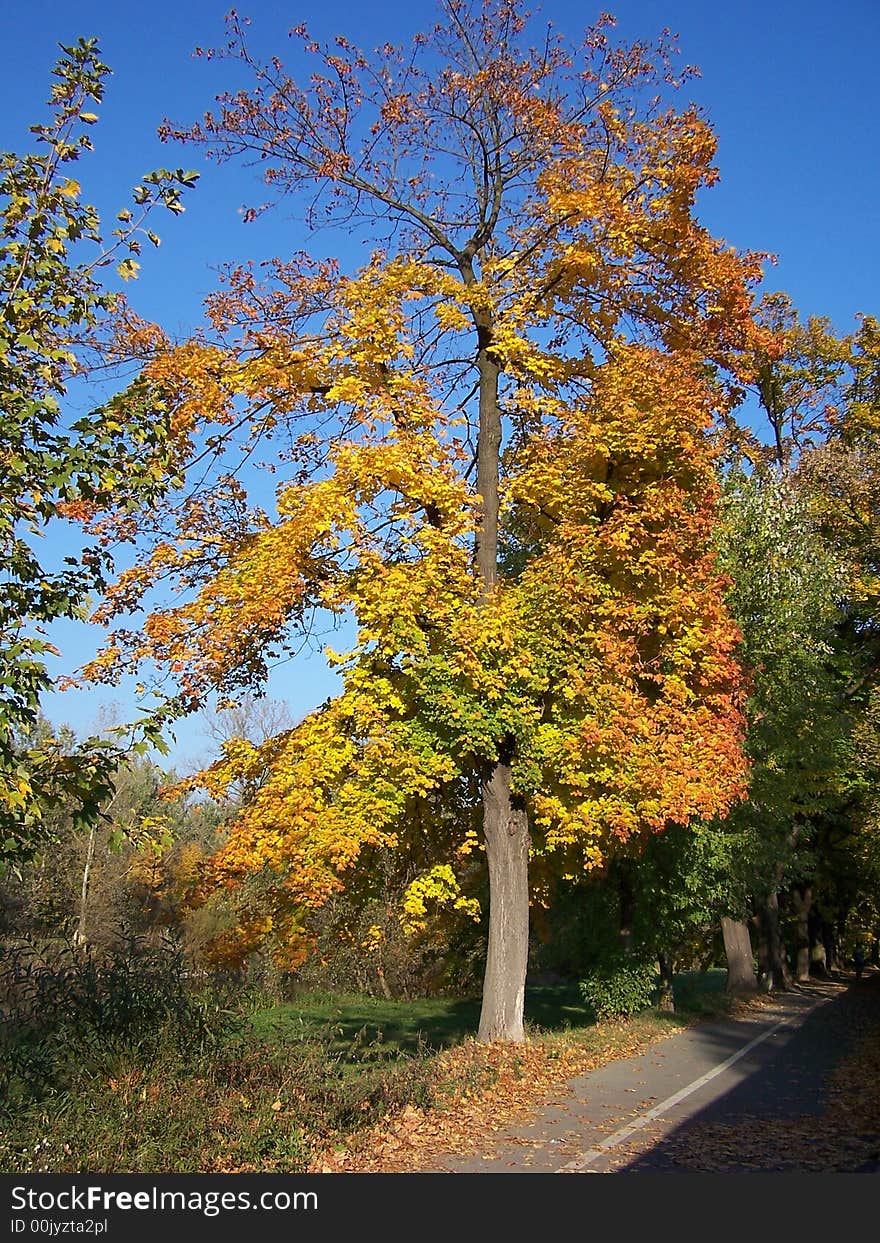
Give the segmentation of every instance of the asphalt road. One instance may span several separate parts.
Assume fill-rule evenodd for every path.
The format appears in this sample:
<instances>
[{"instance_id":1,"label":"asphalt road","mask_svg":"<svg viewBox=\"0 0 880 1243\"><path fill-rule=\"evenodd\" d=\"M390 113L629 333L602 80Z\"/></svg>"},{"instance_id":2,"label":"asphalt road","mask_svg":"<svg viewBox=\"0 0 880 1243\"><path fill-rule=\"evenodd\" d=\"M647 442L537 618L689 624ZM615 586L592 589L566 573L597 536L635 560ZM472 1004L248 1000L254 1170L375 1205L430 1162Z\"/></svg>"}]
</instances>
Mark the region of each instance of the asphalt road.
<instances>
[{"instance_id":1,"label":"asphalt road","mask_svg":"<svg viewBox=\"0 0 880 1243\"><path fill-rule=\"evenodd\" d=\"M616 1062L574 1080L528 1123L512 1129L477 1156L443 1158L434 1168L439 1172L583 1173L772 1172L839 1168L840 1148L852 1147L847 1171L880 1172L877 1150L880 1119L852 1118L853 1135L826 1121L833 1093L831 1075L867 1031L880 1031L880 974L863 981L815 982L781 993L743 1017L701 1024L663 1039L638 1057Z\"/></svg>"}]
</instances>

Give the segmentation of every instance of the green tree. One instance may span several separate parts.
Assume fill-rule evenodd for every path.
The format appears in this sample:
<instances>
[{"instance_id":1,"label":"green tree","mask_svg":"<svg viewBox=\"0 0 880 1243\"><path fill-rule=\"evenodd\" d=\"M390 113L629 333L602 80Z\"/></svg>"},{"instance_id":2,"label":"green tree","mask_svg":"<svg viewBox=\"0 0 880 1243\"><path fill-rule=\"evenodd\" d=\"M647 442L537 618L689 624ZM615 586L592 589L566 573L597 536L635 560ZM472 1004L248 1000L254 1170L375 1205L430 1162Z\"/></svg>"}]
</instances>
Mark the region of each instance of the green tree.
<instances>
[{"instance_id":1,"label":"green tree","mask_svg":"<svg viewBox=\"0 0 880 1243\"><path fill-rule=\"evenodd\" d=\"M734 855L744 867L734 890L750 889L755 906L765 982L784 983L788 965L779 926L779 891L786 890L799 977L810 971L810 924L827 924L832 904L827 895L851 892L852 864L844 862L843 842L852 842L871 777L866 768L870 747L854 743L854 733L870 731L870 699L880 661L878 571L876 439L879 417L880 340L876 320L864 315L856 332L839 336L825 317L802 320L785 294L771 294L761 300L759 342L740 372L766 418L766 439L747 434L740 441L747 468L731 472L727 487L724 562L734 582L728 600L744 634L741 655L751 675L748 747L753 766L750 798L727 827L743 836Z\"/></svg>"},{"instance_id":2,"label":"green tree","mask_svg":"<svg viewBox=\"0 0 880 1243\"><path fill-rule=\"evenodd\" d=\"M122 405L115 398L65 426L62 402L72 382L87 370L86 355L119 299L102 282L103 271L112 265L123 280L136 276L142 242L159 243L145 222L155 206L182 212L181 189L195 180L195 174L165 170L150 172L133 192L133 210L123 208L108 243L102 239L97 211L84 200L72 168L92 147L90 131L99 118L91 109L102 101L108 69L93 38L63 48L53 72L49 120L32 126L33 151L0 154L0 524L0 870L31 856L48 826L47 809L63 804L75 819L91 820L108 794L116 758L107 743L90 740L69 751L50 745L33 745L40 695L51 685L45 657L52 652L44 627L57 618L78 616L88 593L102 586L109 559L97 544L55 566L38 545L49 523L79 506L100 503L110 496L124 509L155 497L166 485L164 466L167 418L144 385L135 385Z\"/></svg>"},{"instance_id":3,"label":"green tree","mask_svg":"<svg viewBox=\"0 0 880 1243\"><path fill-rule=\"evenodd\" d=\"M739 876L732 890L751 892L760 930L762 977L768 986L784 984L788 974L778 921L778 893L783 884L794 886L809 877L813 866L812 846L822 820L837 803L841 755L851 729L851 710L844 694L852 666L838 641L846 579L840 559L823 539L805 498L785 474L759 471L727 480L721 561L733 581L727 600L743 634L740 654L750 678L746 747L751 763L749 798L732 812L724 829L740 835L735 856Z\"/></svg>"},{"instance_id":4,"label":"green tree","mask_svg":"<svg viewBox=\"0 0 880 1243\"><path fill-rule=\"evenodd\" d=\"M839 801L824 825L817 865L818 898L824 922L843 930L852 911L875 909L879 819L877 797L880 714L880 474L880 330L876 319L863 315L859 328L847 341L849 351L839 415L825 441L802 455L795 474L796 484L810 505L812 518L826 545L834 548L842 566L845 582L836 642L849 656L849 674L843 693L854 721L851 738L839 757Z\"/></svg>"}]
</instances>

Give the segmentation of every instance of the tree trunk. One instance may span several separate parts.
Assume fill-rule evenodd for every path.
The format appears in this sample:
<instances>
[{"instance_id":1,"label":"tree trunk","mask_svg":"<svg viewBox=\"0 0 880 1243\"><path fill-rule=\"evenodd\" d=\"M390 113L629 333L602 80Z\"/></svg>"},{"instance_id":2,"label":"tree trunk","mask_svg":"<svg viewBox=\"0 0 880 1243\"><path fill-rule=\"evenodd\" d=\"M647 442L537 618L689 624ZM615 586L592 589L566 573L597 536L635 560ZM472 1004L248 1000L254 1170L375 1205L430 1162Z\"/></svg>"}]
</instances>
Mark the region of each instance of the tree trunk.
<instances>
[{"instance_id":1,"label":"tree trunk","mask_svg":"<svg viewBox=\"0 0 880 1243\"><path fill-rule=\"evenodd\" d=\"M633 950L633 928L635 912L635 904L632 881L631 866L629 860L620 859L614 862L613 870L617 884L619 901L618 938L620 950L627 955L631 955Z\"/></svg>"},{"instance_id":2,"label":"tree trunk","mask_svg":"<svg viewBox=\"0 0 880 1243\"><path fill-rule=\"evenodd\" d=\"M668 1013L675 1013L673 985L673 966L671 961L661 952L658 956L658 962L660 977L660 983L658 1001L658 1007L661 1012Z\"/></svg>"},{"instance_id":3,"label":"tree trunk","mask_svg":"<svg viewBox=\"0 0 880 1243\"><path fill-rule=\"evenodd\" d=\"M790 986L791 979L784 953L781 939L779 923L778 892L773 889L758 907L757 915L759 930L759 964L758 981L761 991L770 992L776 989L784 991Z\"/></svg>"},{"instance_id":4,"label":"tree trunk","mask_svg":"<svg viewBox=\"0 0 880 1243\"><path fill-rule=\"evenodd\" d=\"M488 946L478 1040L524 1041L525 1037L523 1019L529 923L528 860L529 838L528 820L524 806L511 792L511 772L509 762L501 759L490 769L483 783L483 826L488 864L490 897Z\"/></svg>"},{"instance_id":5,"label":"tree trunk","mask_svg":"<svg viewBox=\"0 0 880 1243\"><path fill-rule=\"evenodd\" d=\"M497 581L498 573L499 487L502 423L498 397L500 369L491 352L491 325L478 316L477 329L479 347L477 358L479 381L479 428L477 446L477 490L482 500L480 521L475 544L475 559L478 575L482 581L484 593L488 594Z\"/></svg>"},{"instance_id":6,"label":"tree trunk","mask_svg":"<svg viewBox=\"0 0 880 1243\"><path fill-rule=\"evenodd\" d=\"M95 853L96 831L94 824L90 829L87 845L86 858L83 871L80 896L78 924L73 936L74 944L79 947L87 945L87 914L90 877Z\"/></svg>"},{"instance_id":7,"label":"tree trunk","mask_svg":"<svg viewBox=\"0 0 880 1243\"><path fill-rule=\"evenodd\" d=\"M846 944L846 929L849 911L847 909L839 912L835 922L834 941L834 959L836 971L842 971L845 966L845 961L841 954L840 947Z\"/></svg>"},{"instance_id":8,"label":"tree trunk","mask_svg":"<svg viewBox=\"0 0 880 1243\"><path fill-rule=\"evenodd\" d=\"M811 943L809 952L810 962L809 972L811 977L827 978L829 974L827 965L826 950L824 942L820 939Z\"/></svg>"},{"instance_id":9,"label":"tree trunk","mask_svg":"<svg viewBox=\"0 0 880 1243\"><path fill-rule=\"evenodd\" d=\"M511 792L512 745L501 742L498 759L488 767L482 783L483 825L489 876L489 922L487 955L478 1040L522 1042L525 1038L523 1018L529 935L529 903L528 870L529 831L526 807ZM499 487L500 459L503 432L499 396L500 367L492 351L492 323L488 311L479 308L473 313L478 343L476 360L479 377L479 426L477 448L477 490L481 499L481 515L475 543L475 568L485 599L490 597L498 579ZM471 288L476 280L470 256L464 253L459 260L464 283Z\"/></svg>"},{"instance_id":10,"label":"tree trunk","mask_svg":"<svg viewBox=\"0 0 880 1243\"><path fill-rule=\"evenodd\" d=\"M809 946L809 965L810 975L822 978L828 978L829 968L825 938L825 922L817 912L814 904L810 911L808 920Z\"/></svg>"},{"instance_id":11,"label":"tree trunk","mask_svg":"<svg viewBox=\"0 0 880 1243\"><path fill-rule=\"evenodd\" d=\"M796 904L796 937L795 960L795 977L798 982L807 982L810 977L810 949L809 918L813 897L811 885L806 884L792 889L792 895Z\"/></svg>"},{"instance_id":12,"label":"tree trunk","mask_svg":"<svg viewBox=\"0 0 880 1243\"><path fill-rule=\"evenodd\" d=\"M377 966L376 971L377 975L384 998L389 1001L393 1000L393 994L387 982L384 971L383 966Z\"/></svg>"},{"instance_id":13,"label":"tree trunk","mask_svg":"<svg viewBox=\"0 0 880 1243\"><path fill-rule=\"evenodd\" d=\"M824 959L826 971L831 974L838 970L837 954L837 938L834 926L828 920L821 920L821 937L824 950Z\"/></svg>"},{"instance_id":14,"label":"tree trunk","mask_svg":"<svg viewBox=\"0 0 880 1243\"><path fill-rule=\"evenodd\" d=\"M755 992L757 988L757 980L754 968L753 954L748 927L744 921L738 921L728 917L722 917L721 921L722 933L727 964L727 978L725 987L727 992L736 995Z\"/></svg>"}]
</instances>

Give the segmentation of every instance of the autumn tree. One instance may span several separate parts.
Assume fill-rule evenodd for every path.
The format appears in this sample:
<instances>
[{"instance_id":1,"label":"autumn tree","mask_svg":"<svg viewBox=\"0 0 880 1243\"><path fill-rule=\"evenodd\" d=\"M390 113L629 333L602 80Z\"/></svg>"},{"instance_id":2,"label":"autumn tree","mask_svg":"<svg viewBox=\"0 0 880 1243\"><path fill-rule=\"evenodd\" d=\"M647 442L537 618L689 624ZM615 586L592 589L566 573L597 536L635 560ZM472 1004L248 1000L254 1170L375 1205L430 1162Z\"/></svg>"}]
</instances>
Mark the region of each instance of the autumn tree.
<instances>
[{"instance_id":1,"label":"autumn tree","mask_svg":"<svg viewBox=\"0 0 880 1243\"><path fill-rule=\"evenodd\" d=\"M758 430L741 421L738 441L739 457L760 475L791 476L804 453L823 444L842 427L853 381L854 338L837 334L828 318L816 316L802 317L787 294L776 292L763 295L754 315L759 329L749 340L749 351L738 360L737 373L752 395L760 413Z\"/></svg>"},{"instance_id":2,"label":"autumn tree","mask_svg":"<svg viewBox=\"0 0 880 1243\"><path fill-rule=\"evenodd\" d=\"M876 466L880 435L880 325L875 317L861 316L858 330L841 341L846 360L839 382L828 435L802 455L797 464L796 479L809 504L823 539L837 548L847 569L848 642L861 648L867 663L866 675L875 679L880 668L880 476Z\"/></svg>"},{"instance_id":3,"label":"autumn tree","mask_svg":"<svg viewBox=\"0 0 880 1243\"><path fill-rule=\"evenodd\" d=\"M181 212L180 190L196 176L158 169L133 190L133 209L123 208L109 241L101 240L99 214L83 198L73 167L92 147L90 131L99 118L91 109L102 101L108 72L95 41L82 39L63 50L55 68L47 121L32 126L33 150L23 154L0 152L0 551L0 682L4 691L0 714L0 871L27 859L40 845L53 808L63 805L75 816L90 819L109 792L115 758L105 744L90 740L71 750L57 747L53 736L35 747L40 697L51 684L45 657L53 652L44 628L56 618L77 616L89 593L103 586L108 565L107 552L96 545L59 563L38 547L48 528L71 505L98 503L112 495L119 511L157 496L164 486L168 459L163 447L168 420L140 383L125 395L125 412L113 398L79 419L65 421L63 403L71 384L86 371L86 350L118 300L102 281L104 269L113 268L124 280L136 275L142 242L159 240L145 225L155 206Z\"/></svg>"},{"instance_id":4,"label":"autumn tree","mask_svg":"<svg viewBox=\"0 0 880 1243\"><path fill-rule=\"evenodd\" d=\"M183 925L183 902L176 900L194 859L202 857L206 843L215 844L211 824L218 819L214 807L191 805L184 797L169 801L161 791L176 781L175 775L161 772L148 757L126 757L111 774L112 790L100 803L100 815L83 825L73 823L70 809L62 802L46 812L40 851L4 876L0 894L0 920L3 932L14 939L65 940L80 947L90 946L104 949L124 945L136 937L163 932L171 924ZM57 730L40 720L40 738L32 740L45 750L50 740L56 752L64 756L75 752L75 738L67 727Z\"/></svg>"},{"instance_id":5,"label":"autumn tree","mask_svg":"<svg viewBox=\"0 0 880 1243\"><path fill-rule=\"evenodd\" d=\"M529 921L529 868L593 869L616 844L724 810L743 788L735 630L724 608L711 545L717 491L708 429L731 402L720 377L750 331L750 289L760 265L709 235L694 216L695 195L716 180L714 134L695 106L673 107L679 75L671 39L616 47L605 16L572 48L551 28L531 32L516 3L446 1L442 23L405 50L387 44L368 57L342 38L326 49L297 28L301 78L250 53L245 22L231 14L226 48L203 55L231 60L251 81L190 129L167 123L163 136L203 146L220 161L256 161L272 198L302 205L306 222L369 237L375 250L357 271L302 254L229 272L201 333L179 344L131 318L125 343L171 408L181 471L191 462L190 489L138 521L145 553L110 591L99 615L105 622L152 601L144 628L119 630L87 673L108 680L134 663L154 661L173 679L172 702L187 712L215 693L226 700L261 683L274 657L295 653L318 615L355 618L355 646L341 655L342 693L260 748L235 742L201 780L219 797L231 783L254 790L215 860L215 881L240 897L242 947L270 943L294 965L304 952L304 913L338 891L365 851L416 849L426 861L403 905L478 911L461 878L485 850L490 896L481 1039L521 1040ZM411 813L421 799L474 788L480 808L478 836L466 815L451 839ZM93 518L107 537L116 528L110 510ZM164 602L148 593L172 582L179 595Z\"/></svg>"}]
</instances>

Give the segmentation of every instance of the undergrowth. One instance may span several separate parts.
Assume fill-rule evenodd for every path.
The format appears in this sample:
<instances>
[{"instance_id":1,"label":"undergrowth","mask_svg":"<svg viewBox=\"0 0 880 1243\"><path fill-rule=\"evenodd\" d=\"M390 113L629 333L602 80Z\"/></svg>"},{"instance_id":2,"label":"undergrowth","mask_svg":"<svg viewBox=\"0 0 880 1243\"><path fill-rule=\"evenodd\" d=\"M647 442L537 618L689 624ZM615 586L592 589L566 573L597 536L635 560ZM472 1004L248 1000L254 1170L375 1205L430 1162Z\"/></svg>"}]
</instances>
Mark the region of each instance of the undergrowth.
<instances>
[{"instance_id":1,"label":"undergrowth","mask_svg":"<svg viewBox=\"0 0 880 1243\"><path fill-rule=\"evenodd\" d=\"M449 1109L535 1077L538 1063L566 1072L587 1056L619 1056L630 1040L622 1028L588 1026L573 988L536 991L529 1046L502 1049L478 1045L463 1034L472 1028L471 1002L453 998L423 1004L305 995L282 1008L229 982L192 980L174 946L133 945L103 956L69 946L46 951L24 945L0 952L0 1168L8 1172L123 1173L305 1172L328 1152L340 1151L395 1116Z\"/></svg>"}]
</instances>

